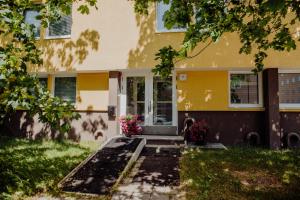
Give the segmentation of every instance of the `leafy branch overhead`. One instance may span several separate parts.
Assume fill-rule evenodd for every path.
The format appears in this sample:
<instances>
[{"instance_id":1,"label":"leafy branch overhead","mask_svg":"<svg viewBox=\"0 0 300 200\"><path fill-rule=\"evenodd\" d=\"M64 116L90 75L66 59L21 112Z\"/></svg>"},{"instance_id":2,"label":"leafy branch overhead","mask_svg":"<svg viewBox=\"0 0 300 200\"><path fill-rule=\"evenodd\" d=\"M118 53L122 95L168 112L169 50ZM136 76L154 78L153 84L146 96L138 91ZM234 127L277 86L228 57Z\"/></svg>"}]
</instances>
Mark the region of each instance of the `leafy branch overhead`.
<instances>
[{"instance_id":1,"label":"leafy branch overhead","mask_svg":"<svg viewBox=\"0 0 300 200\"><path fill-rule=\"evenodd\" d=\"M19 109L26 109L31 116L38 114L40 121L48 124L54 129L64 132L70 131L70 120L79 118L78 114L74 112L74 106L70 103L53 96L50 92L39 83L38 79L27 72L28 66L33 65L42 65L43 61L40 57L42 53L38 48L36 44L34 32L34 26L25 22L24 14L26 10L36 10L40 12L37 18L41 20L41 25L46 28L50 22L58 20L63 16L71 13L71 4L78 1L74 0L51 0L43 1L43 4L37 4L30 0L0 0L0 90L0 123L4 118L9 116ZM89 7L96 7L96 0L83 0L77 10L83 14L89 14Z\"/></svg>"},{"instance_id":2,"label":"leafy branch overhead","mask_svg":"<svg viewBox=\"0 0 300 200\"><path fill-rule=\"evenodd\" d=\"M169 29L176 26L186 27L185 37L182 43L181 49L176 50L171 47L164 47L157 55L157 59L161 59L161 63L157 65L153 71L164 76L173 69L175 60L179 58L188 58L189 53L200 43L210 40L216 42L222 37L224 33L230 33L234 32L239 35L241 46L239 53L244 54L254 54L255 67L254 72L258 72L262 70L264 66L264 61L268 54L269 50L282 51L290 51L296 49L296 41L299 40L296 24L299 23L300 15L300 1L296 0L201 0L135 0L135 11L141 14L147 14L151 3L156 2L163 2L170 5L170 9L165 13L164 18L165 27Z\"/></svg>"}]
</instances>

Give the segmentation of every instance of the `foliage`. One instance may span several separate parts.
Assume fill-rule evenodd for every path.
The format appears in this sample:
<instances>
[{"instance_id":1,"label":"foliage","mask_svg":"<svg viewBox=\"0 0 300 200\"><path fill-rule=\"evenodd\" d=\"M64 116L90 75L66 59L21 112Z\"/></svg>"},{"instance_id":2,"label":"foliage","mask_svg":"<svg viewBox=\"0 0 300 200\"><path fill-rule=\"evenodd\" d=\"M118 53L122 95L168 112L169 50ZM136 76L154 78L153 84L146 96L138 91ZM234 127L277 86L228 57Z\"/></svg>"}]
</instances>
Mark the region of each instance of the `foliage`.
<instances>
[{"instance_id":1,"label":"foliage","mask_svg":"<svg viewBox=\"0 0 300 200\"><path fill-rule=\"evenodd\" d=\"M78 164L84 159L93 151L96 149L95 144L93 149L90 148L91 145L83 147L83 146L73 143L64 141L32 141L24 139L20 139L0 137L0 199L24 199L24 196L33 195L37 193L42 193L46 192L55 195L60 192L57 186L58 182L65 176Z\"/></svg>"},{"instance_id":2,"label":"foliage","mask_svg":"<svg viewBox=\"0 0 300 200\"><path fill-rule=\"evenodd\" d=\"M141 127L138 123L139 123L138 116L136 115L127 115L125 116L121 116L120 119L120 123L122 132L125 136L129 137L133 135L137 135L141 133L142 132L142 128Z\"/></svg>"},{"instance_id":3,"label":"foliage","mask_svg":"<svg viewBox=\"0 0 300 200\"><path fill-rule=\"evenodd\" d=\"M228 150L209 150L189 149L183 152L183 156L180 162L181 174L181 180L187 195L187 199L222 199L227 200L270 199L275 200L300 199L300 190L298 185L300 181L300 160L299 151L292 151L288 150L282 151L277 151L264 149L248 148L242 148L231 148Z\"/></svg>"},{"instance_id":4,"label":"foliage","mask_svg":"<svg viewBox=\"0 0 300 200\"><path fill-rule=\"evenodd\" d=\"M225 0L223 1L215 0L135 0L135 10L137 13L148 14L148 9L152 2L162 2L171 4L170 9L165 13L164 18L165 26L169 29L176 26L187 27L184 40L180 49L176 50L171 47L163 47L157 55L157 59L161 59L161 64L158 64L153 71L157 74L164 76L173 69L176 58L190 58L189 53L200 43L210 40L216 42L226 33L236 32L239 35L241 46L239 53L244 54L254 54L255 66L254 72L258 72L262 70L264 66L264 60L267 56L268 50L283 51L290 51L296 49L296 40L298 40L295 24L299 22L300 16L300 1L294 0Z\"/></svg>"},{"instance_id":5,"label":"foliage","mask_svg":"<svg viewBox=\"0 0 300 200\"><path fill-rule=\"evenodd\" d=\"M3 119L19 109L26 109L31 115L38 114L40 121L48 124L53 128L66 133L70 128L70 121L79 118L79 114L73 113L74 106L71 104L53 96L44 88L40 85L37 78L29 74L27 70L29 65L43 65L41 57L42 52L38 48L35 40L34 29L34 25L26 24L24 14L26 10L38 10L40 14L37 19L41 20L41 25L46 28L49 23L58 20L64 15L70 14L71 10L71 4L78 1L74 0L60 0L52 1L48 0L43 2L43 4L37 4L31 0L20 0L16 1L6 0L0 0L0 74L1 79L0 86L1 90L0 97L0 122L3 122ZM84 14L89 14L89 7L96 7L96 0L84 0L77 10Z\"/></svg>"},{"instance_id":6,"label":"foliage","mask_svg":"<svg viewBox=\"0 0 300 200\"><path fill-rule=\"evenodd\" d=\"M187 131L187 136L186 136L188 141L194 142L198 144L204 144L206 143L206 139L208 132L209 134L209 130L208 123L206 122L207 121L203 119L201 120L195 121L189 128Z\"/></svg>"}]
</instances>

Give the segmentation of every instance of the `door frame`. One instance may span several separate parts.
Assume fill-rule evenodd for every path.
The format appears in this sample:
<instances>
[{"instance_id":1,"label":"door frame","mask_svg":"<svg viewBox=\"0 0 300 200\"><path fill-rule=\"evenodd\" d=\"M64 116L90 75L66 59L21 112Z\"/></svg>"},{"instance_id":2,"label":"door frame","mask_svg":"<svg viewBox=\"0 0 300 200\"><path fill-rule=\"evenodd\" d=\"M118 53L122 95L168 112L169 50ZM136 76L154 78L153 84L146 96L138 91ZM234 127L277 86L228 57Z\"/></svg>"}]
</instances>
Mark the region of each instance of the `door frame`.
<instances>
[{"instance_id":1,"label":"door frame","mask_svg":"<svg viewBox=\"0 0 300 200\"><path fill-rule=\"evenodd\" d=\"M152 70L125 70L127 71L122 71L121 83L120 104L120 115L126 115L127 99L127 93L126 95L127 87L127 77L145 77L145 126L160 126L158 125L154 125L153 122L153 80L154 74L150 71ZM178 127L178 121L177 100L176 78L176 72L173 72L172 75L172 126L174 126ZM151 106L150 113L149 110L149 106Z\"/></svg>"}]
</instances>

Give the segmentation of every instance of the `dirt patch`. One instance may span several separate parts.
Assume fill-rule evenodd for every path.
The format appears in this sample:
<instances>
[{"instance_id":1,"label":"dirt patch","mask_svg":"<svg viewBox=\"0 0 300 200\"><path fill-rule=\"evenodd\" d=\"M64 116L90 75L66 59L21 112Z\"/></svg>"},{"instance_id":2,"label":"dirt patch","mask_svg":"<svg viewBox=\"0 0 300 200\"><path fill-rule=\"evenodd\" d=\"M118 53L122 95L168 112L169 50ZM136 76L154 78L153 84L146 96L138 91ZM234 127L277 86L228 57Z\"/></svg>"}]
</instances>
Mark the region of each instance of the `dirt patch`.
<instances>
[{"instance_id":1,"label":"dirt patch","mask_svg":"<svg viewBox=\"0 0 300 200\"><path fill-rule=\"evenodd\" d=\"M125 168L128 162L136 149L140 143L142 139L137 138L133 139L127 138L116 138L109 142L103 149L99 151L85 164L80 168L79 168L77 172L67 179L65 181L63 184L63 191L71 192L84 193L103 195L106 195L110 193L110 191L122 172Z\"/></svg>"},{"instance_id":2,"label":"dirt patch","mask_svg":"<svg viewBox=\"0 0 300 200\"><path fill-rule=\"evenodd\" d=\"M167 148L146 147L142 151L140 159L144 159L143 160L138 170L138 172L133 178L133 182L144 183L150 184L154 186L179 186L180 182L179 167L179 159L181 154L179 148Z\"/></svg>"},{"instance_id":3,"label":"dirt patch","mask_svg":"<svg viewBox=\"0 0 300 200\"><path fill-rule=\"evenodd\" d=\"M279 178L272 174L262 171L232 171L231 174L240 181L243 186L248 187L253 187L258 189L277 188L281 188L282 186L282 184Z\"/></svg>"}]
</instances>

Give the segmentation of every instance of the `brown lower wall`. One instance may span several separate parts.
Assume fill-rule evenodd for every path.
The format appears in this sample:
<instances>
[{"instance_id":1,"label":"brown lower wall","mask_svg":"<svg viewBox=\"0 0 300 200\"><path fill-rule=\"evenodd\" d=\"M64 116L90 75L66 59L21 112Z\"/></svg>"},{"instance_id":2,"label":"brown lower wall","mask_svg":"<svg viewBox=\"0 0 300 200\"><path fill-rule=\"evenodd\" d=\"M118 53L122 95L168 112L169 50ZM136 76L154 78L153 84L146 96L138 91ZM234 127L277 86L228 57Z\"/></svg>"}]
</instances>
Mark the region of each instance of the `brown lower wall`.
<instances>
[{"instance_id":1,"label":"brown lower wall","mask_svg":"<svg viewBox=\"0 0 300 200\"><path fill-rule=\"evenodd\" d=\"M185 118L185 114L188 113L190 117L192 117L198 120L204 119L208 122L209 128L208 142L220 142L226 145L239 145L245 143L245 138L248 133L252 132L256 132L260 134L263 144L265 144L264 137L263 138L264 130L264 111L203 111L178 111L178 117L179 133L183 128L183 122Z\"/></svg>"},{"instance_id":2,"label":"brown lower wall","mask_svg":"<svg viewBox=\"0 0 300 200\"><path fill-rule=\"evenodd\" d=\"M88 141L92 140L101 142L106 140L116 135L117 133L111 130L117 130L113 128L115 125L115 121L109 121L107 112L79 112L81 116L80 120L75 120L71 123L72 127L71 131L66 135L67 138L78 142L81 141ZM28 117L26 111L18 111L12 118L6 119L4 124L1 128L1 132L8 135L18 137L24 137L34 139L46 138L50 139L62 137L62 135L56 132L51 130L48 126L38 121L38 117L36 116L32 118Z\"/></svg>"},{"instance_id":3,"label":"brown lower wall","mask_svg":"<svg viewBox=\"0 0 300 200\"><path fill-rule=\"evenodd\" d=\"M286 135L289 133L294 132L300 134L300 112L280 112L280 122L282 138L283 138L283 143L285 147L286 145Z\"/></svg>"}]
</instances>

